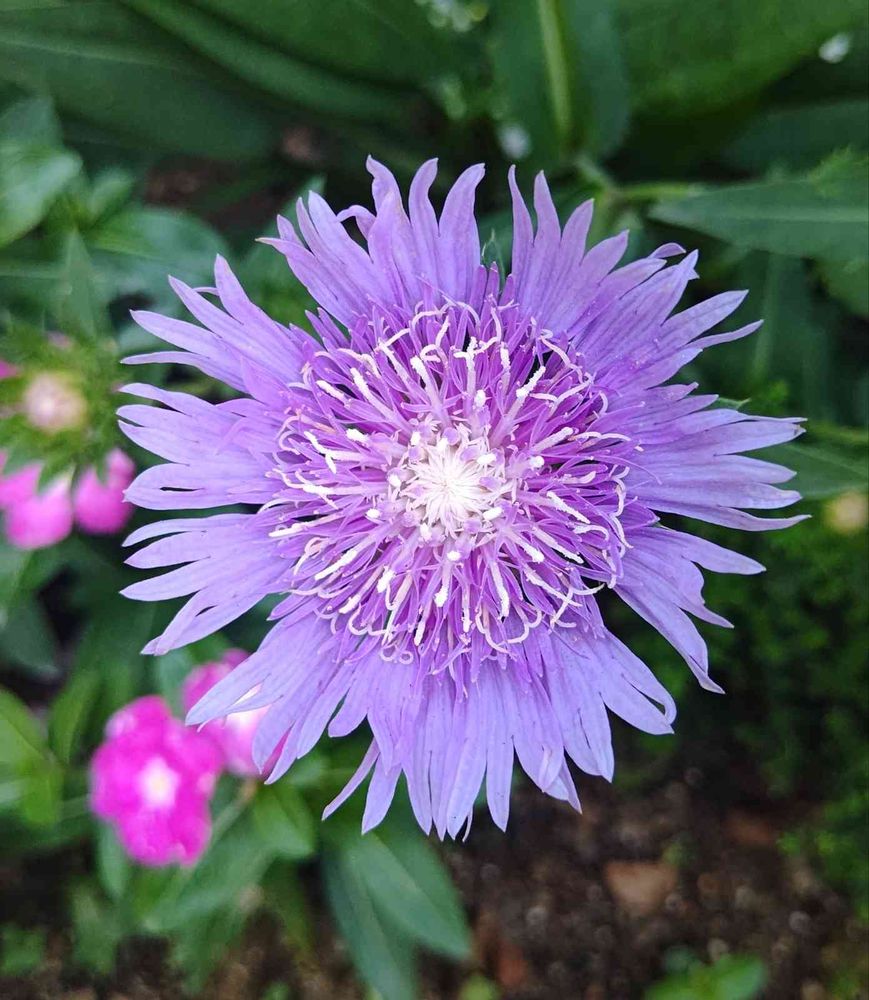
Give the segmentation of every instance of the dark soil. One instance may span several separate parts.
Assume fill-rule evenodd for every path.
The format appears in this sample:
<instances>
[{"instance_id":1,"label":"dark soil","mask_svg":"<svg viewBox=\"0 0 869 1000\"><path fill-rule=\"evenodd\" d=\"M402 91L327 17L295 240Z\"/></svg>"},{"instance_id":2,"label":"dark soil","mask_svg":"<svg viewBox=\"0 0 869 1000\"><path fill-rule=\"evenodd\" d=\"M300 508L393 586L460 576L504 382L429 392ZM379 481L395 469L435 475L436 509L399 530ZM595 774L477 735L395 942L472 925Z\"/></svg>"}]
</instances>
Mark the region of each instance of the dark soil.
<instances>
[{"instance_id":1,"label":"dark soil","mask_svg":"<svg viewBox=\"0 0 869 1000\"><path fill-rule=\"evenodd\" d=\"M445 855L467 907L474 931L475 960L461 968L428 956L424 961L422 979L425 1000L455 999L470 976L481 973L500 987L505 1000L618 1000L638 997L666 972L667 962L680 950L708 963L727 953L760 955L770 969L766 1000L863 1000L869 992L854 983L866 980L867 932L850 915L846 902L801 861L783 855L777 846L781 830L793 826L794 816L756 807L718 809L691 774L649 793L624 795L600 783L586 785L581 818L528 787L516 791L508 833L502 834L480 817L467 842L445 848ZM322 912L316 918L313 955L299 956L282 939L277 924L266 916L253 920L240 947L226 958L202 994L203 1000L260 1000L269 983L286 983L291 997L303 1000L362 1000L346 952ZM121 948L113 975L95 984L70 967L67 934L59 926L49 937L49 959L41 971L26 978L0 980L0 995L7 1000L159 1000L184 996L180 980L170 966L163 942L141 939L130 941ZM28 908L50 904L48 898L31 900ZM316 902L316 874L310 882Z\"/></svg>"}]
</instances>

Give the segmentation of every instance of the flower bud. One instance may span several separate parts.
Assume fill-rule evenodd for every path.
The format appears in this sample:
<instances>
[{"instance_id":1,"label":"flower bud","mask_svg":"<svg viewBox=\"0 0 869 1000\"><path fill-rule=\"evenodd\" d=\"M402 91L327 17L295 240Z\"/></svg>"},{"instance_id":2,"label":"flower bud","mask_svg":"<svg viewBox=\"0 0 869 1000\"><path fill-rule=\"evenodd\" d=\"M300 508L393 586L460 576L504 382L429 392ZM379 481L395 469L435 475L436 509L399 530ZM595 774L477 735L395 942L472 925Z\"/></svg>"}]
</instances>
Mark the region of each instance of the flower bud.
<instances>
[{"instance_id":1,"label":"flower bud","mask_svg":"<svg viewBox=\"0 0 869 1000\"><path fill-rule=\"evenodd\" d=\"M64 374L53 372L44 372L38 374L31 379L24 392L22 400L24 414L32 426L49 434L76 429L82 425L86 417L87 407L83 396Z\"/></svg>"}]
</instances>

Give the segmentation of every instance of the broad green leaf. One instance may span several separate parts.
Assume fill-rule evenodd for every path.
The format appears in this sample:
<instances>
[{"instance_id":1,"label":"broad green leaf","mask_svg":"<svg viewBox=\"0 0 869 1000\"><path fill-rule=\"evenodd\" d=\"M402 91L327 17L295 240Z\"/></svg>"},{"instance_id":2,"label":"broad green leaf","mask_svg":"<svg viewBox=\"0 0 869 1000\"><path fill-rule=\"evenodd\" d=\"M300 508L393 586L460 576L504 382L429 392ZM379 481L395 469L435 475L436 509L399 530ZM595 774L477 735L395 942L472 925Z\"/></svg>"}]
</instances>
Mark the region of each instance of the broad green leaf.
<instances>
[{"instance_id":1,"label":"broad green leaf","mask_svg":"<svg viewBox=\"0 0 869 1000\"><path fill-rule=\"evenodd\" d=\"M252 812L254 824L261 837L273 851L286 858L303 859L314 853L316 842L316 827L311 813L299 791L285 780L269 785L259 786L253 803Z\"/></svg>"},{"instance_id":2,"label":"broad green leaf","mask_svg":"<svg viewBox=\"0 0 869 1000\"><path fill-rule=\"evenodd\" d=\"M4 627L0 628L0 656L24 668L33 675L45 679L58 676L57 647L51 620L37 600L25 598L11 607Z\"/></svg>"},{"instance_id":3,"label":"broad green leaf","mask_svg":"<svg viewBox=\"0 0 869 1000\"><path fill-rule=\"evenodd\" d=\"M852 451L834 447L830 444L782 444L764 451L763 458L786 466L796 472L795 478L788 483L788 488L796 489L807 499L825 499L850 491L869 491L869 465L866 458L867 441L861 453L856 454Z\"/></svg>"},{"instance_id":4,"label":"broad green leaf","mask_svg":"<svg viewBox=\"0 0 869 1000\"><path fill-rule=\"evenodd\" d=\"M0 77L22 87L50 94L58 107L140 146L230 160L251 160L266 155L276 142L276 132L267 114L256 103L237 93L226 79L169 36L112 2L75 2L48 5L38 0L24 0L11 8L0 10Z\"/></svg>"},{"instance_id":5,"label":"broad green leaf","mask_svg":"<svg viewBox=\"0 0 869 1000\"><path fill-rule=\"evenodd\" d=\"M615 20L616 0L564 0L562 17L565 26L567 57L572 80L571 94L574 112L578 123L579 139L582 146L597 155L606 155L617 149L627 130L630 112L629 84L622 56L621 40Z\"/></svg>"},{"instance_id":6,"label":"broad green leaf","mask_svg":"<svg viewBox=\"0 0 869 1000\"><path fill-rule=\"evenodd\" d=\"M447 72L458 73L473 54L473 49L460 35L446 27L434 28L425 4L409 3L404 0L318 0L317 4L304 0L265 0L253 7L245 0L195 0L195 6L208 10L262 41L311 64L328 67L343 75L357 79L408 84L418 83Z\"/></svg>"},{"instance_id":7,"label":"broad green leaf","mask_svg":"<svg viewBox=\"0 0 869 1000\"><path fill-rule=\"evenodd\" d=\"M686 3L682 0L618 0L618 22L637 109L647 113L680 118L710 112L744 99L785 74L836 33L854 28L866 17L863 0L833 0L820 4L812 0L729 0L725 3Z\"/></svg>"},{"instance_id":8,"label":"broad green leaf","mask_svg":"<svg viewBox=\"0 0 869 1000\"><path fill-rule=\"evenodd\" d=\"M54 147L62 147L62 138L60 126L52 102L44 97L29 97L16 102L6 109L0 116L0 142L14 141L43 146Z\"/></svg>"},{"instance_id":9,"label":"broad green leaf","mask_svg":"<svg viewBox=\"0 0 869 1000\"><path fill-rule=\"evenodd\" d=\"M411 939L428 948L456 958L466 958L470 946L468 929L459 899L447 873L427 841L407 825L381 826L345 846L345 862L354 868L366 886L375 905Z\"/></svg>"},{"instance_id":10,"label":"broad green leaf","mask_svg":"<svg viewBox=\"0 0 869 1000\"><path fill-rule=\"evenodd\" d=\"M247 82L275 96L315 112L343 117L406 125L412 122L412 109L404 93L384 89L343 78L291 57L243 34L181 0L124 0L129 5Z\"/></svg>"},{"instance_id":11,"label":"broad green leaf","mask_svg":"<svg viewBox=\"0 0 869 1000\"><path fill-rule=\"evenodd\" d=\"M46 827L53 825L60 817L61 809L62 774L55 760L47 754L40 758L28 761L20 771L23 781L18 809L19 815L23 822L31 826Z\"/></svg>"},{"instance_id":12,"label":"broad green leaf","mask_svg":"<svg viewBox=\"0 0 869 1000\"><path fill-rule=\"evenodd\" d=\"M789 401L804 416L830 418L833 392L831 381L834 340L814 297L806 267L803 261L774 254L751 254L739 274L739 283L752 289L749 300L753 315L761 316L764 322L759 331L745 341L744 352L749 352L747 392L755 393L773 381L785 380L789 389ZM732 356L743 353L737 349Z\"/></svg>"},{"instance_id":13,"label":"broad green leaf","mask_svg":"<svg viewBox=\"0 0 869 1000\"><path fill-rule=\"evenodd\" d=\"M650 213L654 219L708 234L744 247L767 250L779 254L848 261L869 256L869 181L866 164L845 161L832 163L805 177L789 179L772 179L755 183L730 185L712 188L680 198L659 201Z\"/></svg>"},{"instance_id":14,"label":"broad green leaf","mask_svg":"<svg viewBox=\"0 0 869 1000\"><path fill-rule=\"evenodd\" d=\"M613 23L611 0L505 0L494 8L491 36L494 65L500 93L506 102L505 121L508 128L518 129L519 146L507 154L520 159L527 152L536 162L565 156L570 150L583 146L595 152L606 153L615 148L625 132L629 112L627 82L623 71L618 36ZM520 146L527 141L527 151Z\"/></svg>"},{"instance_id":15,"label":"broad green leaf","mask_svg":"<svg viewBox=\"0 0 869 1000\"><path fill-rule=\"evenodd\" d=\"M227 245L221 236L203 221L191 215L174 210L149 207L130 207L109 218L86 234L87 242L93 253L95 266L114 295L146 294L155 309L174 311L179 309L178 301L167 280L168 274L195 286L212 285L215 256L228 254Z\"/></svg>"},{"instance_id":16,"label":"broad green leaf","mask_svg":"<svg viewBox=\"0 0 869 1000\"><path fill-rule=\"evenodd\" d=\"M0 761L6 767L22 768L32 762L42 760L45 748L45 739L40 727L23 702L4 688L0 688Z\"/></svg>"},{"instance_id":17,"label":"broad green leaf","mask_svg":"<svg viewBox=\"0 0 869 1000\"><path fill-rule=\"evenodd\" d=\"M0 141L0 246L4 246L38 225L54 201L81 168L80 159L76 154L49 146L16 141Z\"/></svg>"},{"instance_id":18,"label":"broad green leaf","mask_svg":"<svg viewBox=\"0 0 869 1000\"><path fill-rule=\"evenodd\" d=\"M849 261L819 261L818 266L821 277L828 292L852 312L864 318L869 318L869 259L856 259Z\"/></svg>"},{"instance_id":19,"label":"broad green leaf","mask_svg":"<svg viewBox=\"0 0 869 1000\"><path fill-rule=\"evenodd\" d=\"M869 99L852 98L803 105L772 108L756 116L742 133L725 148L723 156L728 163L752 173L761 173L778 166L794 170L810 169L837 151L849 149L855 153L862 153L869 149Z\"/></svg>"},{"instance_id":20,"label":"broad green leaf","mask_svg":"<svg viewBox=\"0 0 869 1000\"><path fill-rule=\"evenodd\" d=\"M347 945L356 967L363 979L386 1000L414 1000L418 995L416 983L415 948L391 923L384 920L382 913L375 905L369 888L357 866L344 852L327 851L323 858L322 867L326 891L332 913Z\"/></svg>"}]
</instances>

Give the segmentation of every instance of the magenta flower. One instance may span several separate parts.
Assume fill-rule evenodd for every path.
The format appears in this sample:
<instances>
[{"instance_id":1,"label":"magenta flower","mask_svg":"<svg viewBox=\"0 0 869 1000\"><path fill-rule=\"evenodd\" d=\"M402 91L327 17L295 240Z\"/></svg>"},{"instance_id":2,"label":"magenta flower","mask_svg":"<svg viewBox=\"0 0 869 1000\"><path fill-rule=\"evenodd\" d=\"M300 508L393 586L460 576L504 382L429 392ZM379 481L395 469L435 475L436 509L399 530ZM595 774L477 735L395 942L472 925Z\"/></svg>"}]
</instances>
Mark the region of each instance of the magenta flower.
<instances>
[{"instance_id":1,"label":"magenta flower","mask_svg":"<svg viewBox=\"0 0 869 1000\"><path fill-rule=\"evenodd\" d=\"M209 803L222 763L221 753L209 738L187 727L172 717L167 705L156 695L135 700L112 717L106 728L106 740L96 751L91 764L91 806L95 814L113 825L124 848L133 859L147 866L194 863L207 848L211 827Z\"/></svg>"},{"instance_id":2,"label":"magenta flower","mask_svg":"<svg viewBox=\"0 0 869 1000\"><path fill-rule=\"evenodd\" d=\"M32 463L8 475L0 474L0 508L4 513L4 524L6 539L16 548L31 550L54 545L68 536L73 527L73 511L68 477L57 478L40 492L37 488L41 467L38 463ZM0 453L0 471L5 463L5 456Z\"/></svg>"},{"instance_id":3,"label":"magenta flower","mask_svg":"<svg viewBox=\"0 0 869 1000\"><path fill-rule=\"evenodd\" d=\"M126 525L133 511L133 505L124 500L124 492L135 477L135 464L125 453L118 449L113 449L107 457L104 478L101 480L95 468L87 469L77 483L73 496L73 505L76 521L83 530L92 534L114 534Z\"/></svg>"},{"instance_id":4,"label":"magenta flower","mask_svg":"<svg viewBox=\"0 0 869 1000\"><path fill-rule=\"evenodd\" d=\"M124 492L134 477L135 467L131 459L120 450L115 449L108 455L105 481L101 481L95 469L87 469L73 489L68 476L61 476L40 491L38 487L41 465L32 463L9 475L2 475L4 456L0 452L0 508L5 514L5 534L11 544L22 549L37 549L58 543L69 535L75 521L85 531L92 534L116 533L127 524L134 507L124 499Z\"/></svg>"},{"instance_id":5,"label":"magenta flower","mask_svg":"<svg viewBox=\"0 0 869 1000\"><path fill-rule=\"evenodd\" d=\"M367 720L374 735L369 751L335 807L372 771L363 828L381 821L402 774L422 829L455 836L468 821L482 781L494 821L506 825L514 756L541 790L579 806L567 760L590 774L613 775L609 712L650 733L669 732L676 709L651 672L604 625L595 595L610 587L676 647L705 688L721 690L709 677L705 643L690 617L727 625L703 605L701 568L754 574L759 564L659 521L670 513L750 530L787 526L799 518L764 519L744 511L786 507L798 494L774 488L792 474L785 468L739 454L796 437L797 421L748 416L668 379L707 347L747 335L759 325L707 335L743 301L743 292L725 293L671 316L695 269L696 253L665 266L684 251L673 243L618 269L628 241L625 233L586 249L592 205L578 207L562 230L543 176L535 184L536 231L511 174L514 216L512 270L506 277L482 265L473 203L482 167L467 169L448 194L439 218L428 199L436 164L425 163L411 184L407 211L392 174L372 161L374 212L357 206L336 215L316 193L298 211L300 237L285 219L275 244L321 307L309 320L315 336L274 322L249 300L223 260L217 259L214 289L196 291L175 280L173 287L198 324L138 312L137 322L175 348L129 360L190 364L236 389L239 398L218 404L140 383L126 391L161 405L127 405L119 411L127 435L168 461L140 474L126 495L144 508L197 510L243 504L253 510L161 521L136 531L128 542L153 541L129 560L136 567L179 567L126 590L144 600L190 599L147 652L160 654L216 631L271 594L283 595L262 646L205 694L187 718L195 724L267 706L253 741L254 760L262 766L284 741L270 779L277 779L326 732L340 738ZM366 243L355 242L344 224L353 221Z\"/></svg>"},{"instance_id":6,"label":"magenta flower","mask_svg":"<svg viewBox=\"0 0 869 1000\"><path fill-rule=\"evenodd\" d=\"M252 749L253 739L258 725L268 709L262 707L248 711L237 711L223 719L215 719L202 727L201 731L212 739L222 752L226 769L232 773L242 777L259 775L261 769L254 763ZM182 699L185 711L190 711L197 702L221 680L226 677L247 658L248 654L242 650L232 649L227 651L219 661L205 664L193 670L184 683L182 694ZM263 770L268 770L267 763Z\"/></svg>"}]
</instances>

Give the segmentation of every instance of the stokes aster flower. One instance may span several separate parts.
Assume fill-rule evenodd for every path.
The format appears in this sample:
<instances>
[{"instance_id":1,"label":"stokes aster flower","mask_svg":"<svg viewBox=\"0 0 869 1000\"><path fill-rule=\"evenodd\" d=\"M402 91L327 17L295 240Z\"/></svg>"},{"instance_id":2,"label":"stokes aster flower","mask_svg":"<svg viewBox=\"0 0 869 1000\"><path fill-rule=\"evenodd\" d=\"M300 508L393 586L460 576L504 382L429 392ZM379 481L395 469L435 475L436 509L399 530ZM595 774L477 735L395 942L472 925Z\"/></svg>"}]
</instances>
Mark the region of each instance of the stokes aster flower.
<instances>
[{"instance_id":1,"label":"stokes aster flower","mask_svg":"<svg viewBox=\"0 0 869 1000\"><path fill-rule=\"evenodd\" d=\"M482 265L473 204L483 168L471 167L454 183L438 218L428 197L436 166L427 162L412 180L406 212L394 176L371 161L375 212L356 206L336 215L316 193L297 211L301 236L283 219L274 244L321 307L308 317L316 337L273 321L248 299L223 260L217 260L214 289L173 288L200 325L139 312L138 323L177 349L128 359L189 364L235 388L240 398L218 404L139 383L126 391L163 405L127 405L119 411L126 434L168 461L141 474L126 495L149 509L198 509L244 504L255 509L162 521L134 532L128 542L153 541L129 560L135 567L179 567L127 589L128 596L148 600L190 598L148 653L163 653L214 632L271 594L282 595L263 645L204 695L187 718L197 725L240 711L267 708L254 738L254 758L260 767L280 748L269 779L276 780L327 731L340 738L367 720L374 737L358 771L327 815L372 773L363 824L368 829L383 818L402 773L420 826L454 836L468 823L482 782L494 822L506 826L514 756L541 790L579 806L567 758L589 774L613 775L608 711L649 733L669 732L675 711L672 699L645 665L606 629L594 595L610 587L675 646L704 687L714 691L703 640L690 617L727 625L703 604L701 569L750 574L763 568L747 558L659 522L659 514L675 514L749 530L787 526L799 518L762 519L742 509L777 509L799 498L772 485L790 478L788 469L737 454L794 438L798 422L745 415L668 379L706 347L750 334L759 324L728 333L703 335L737 308L745 293L726 293L672 315L697 262L674 243L616 270L628 242L624 233L586 250L592 204L580 206L562 229L543 176L535 184L536 230L511 172L514 232L510 275ZM366 244L362 246L344 225L352 219Z\"/></svg>"}]
</instances>

